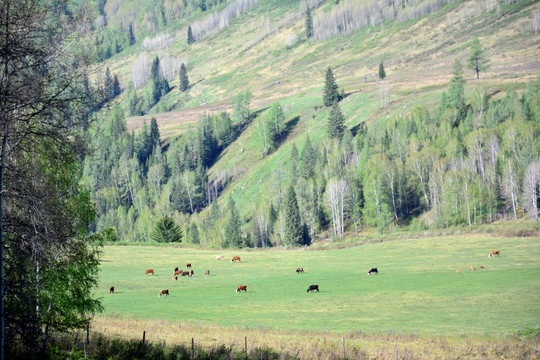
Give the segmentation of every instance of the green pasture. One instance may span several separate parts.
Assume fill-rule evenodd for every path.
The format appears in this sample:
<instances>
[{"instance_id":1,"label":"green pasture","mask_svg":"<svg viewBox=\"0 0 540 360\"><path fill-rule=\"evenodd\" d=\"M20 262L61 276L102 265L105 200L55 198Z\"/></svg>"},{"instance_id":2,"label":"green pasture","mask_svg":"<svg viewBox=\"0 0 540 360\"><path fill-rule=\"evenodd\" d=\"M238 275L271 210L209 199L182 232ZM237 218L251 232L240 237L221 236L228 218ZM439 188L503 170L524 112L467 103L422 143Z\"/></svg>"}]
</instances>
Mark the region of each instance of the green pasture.
<instances>
[{"instance_id":1,"label":"green pasture","mask_svg":"<svg viewBox=\"0 0 540 360\"><path fill-rule=\"evenodd\" d=\"M256 328L260 327L287 330L355 331L452 335L469 334L503 335L540 324L540 238L514 237L464 236L414 239L383 242L339 250L316 251L304 250L219 251L189 249L178 247L130 246L106 246L102 257L101 280L97 292L102 298L106 314L135 319L149 319ZM193 263L194 276L181 278L176 282L171 279L174 266L184 267L187 262ZM320 292L306 293L310 284L319 284ZM500 258L487 258L493 248L501 251ZM170 297L161 298L157 296L161 289L169 289ZM236 286L247 285L248 293L235 293ZM366 275L370 267L378 267L379 275ZM145 268L153 268L156 276L144 276ZM243 257L241 263L231 263L230 258L236 255ZM305 274L295 273L296 267L304 267ZM215 261L215 255L225 255L224 261ZM107 294L111 285L115 286L115 294ZM467 264L476 267L476 271L467 270ZM203 275L206 270L210 270L210 276Z\"/></svg>"}]
</instances>

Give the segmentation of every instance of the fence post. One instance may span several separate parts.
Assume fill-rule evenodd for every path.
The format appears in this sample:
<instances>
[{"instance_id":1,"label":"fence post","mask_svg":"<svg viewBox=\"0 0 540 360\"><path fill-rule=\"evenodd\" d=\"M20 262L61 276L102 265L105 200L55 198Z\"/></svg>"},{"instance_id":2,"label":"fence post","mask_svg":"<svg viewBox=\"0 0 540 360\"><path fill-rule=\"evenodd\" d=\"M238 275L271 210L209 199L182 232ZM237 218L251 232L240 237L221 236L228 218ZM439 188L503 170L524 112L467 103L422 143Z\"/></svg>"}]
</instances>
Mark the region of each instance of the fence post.
<instances>
[{"instance_id":1,"label":"fence post","mask_svg":"<svg viewBox=\"0 0 540 360\"><path fill-rule=\"evenodd\" d=\"M398 360L398 349L396 345L395 348L395 359Z\"/></svg>"},{"instance_id":2,"label":"fence post","mask_svg":"<svg viewBox=\"0 0 540 360\"><path fill-rule=\"evenodd\" d=\"M143 335L142 342L143 346L145 343L145 337L146 331L143 331Z\"/></svg>"},{"instance_id":3,"label":"fence post","mask_svg":"<svg viewBox=\"0 0 540 360\"><path fill-rule=\"evenodd\" d=\"M193 360L194 356L194 338L190 339L192 340L191 343L191 357Z\"/></svg>"},{"instance_id":4,"label":"fence post","mask_svg":"<svg viewBox=\"0 0 540 360\"><path fill-rule=\"evenodd\" d=\"M346 359L345 352L345 341L343 336L342 338L343 354L343 359Z\"/></svg>"},{"instance_id":5,"label":"fence post","mask_svg":"<svg viewBox=\"0 0 540 360\"><path fill-rule=\"evenodd\" d=\"M246 355L248 351L247 350L247 336L245 336L245 349Z\"/></svg>"}]
</instances>

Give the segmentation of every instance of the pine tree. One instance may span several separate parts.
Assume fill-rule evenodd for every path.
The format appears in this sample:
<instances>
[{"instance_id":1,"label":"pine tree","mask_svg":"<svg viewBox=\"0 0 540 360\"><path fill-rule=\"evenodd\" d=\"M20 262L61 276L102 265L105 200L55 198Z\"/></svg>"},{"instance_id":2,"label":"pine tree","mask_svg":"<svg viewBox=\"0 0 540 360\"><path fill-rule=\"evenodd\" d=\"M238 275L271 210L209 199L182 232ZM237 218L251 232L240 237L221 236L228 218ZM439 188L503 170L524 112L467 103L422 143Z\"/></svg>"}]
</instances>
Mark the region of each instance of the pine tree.
<instances>
[{"instance_id":1,"label":"pine tree","mask_svg":"<svg viewBox=\"0 0 540 360\"><path fill-rule=\"evenodd\" d=\"M185 92L189 87L189 81L186 67L184 63L182 63L180 69L180 83L179 88L181 92Z\"/></svg>"},{"instance_id":2,"label":"pine tree","mask_svg":"<svg viewBox=\"0 0 540 360\"><path fill-rule=\"evenodd\" d=\"M379 69L378 74L380 79L383 80L386 76L386 75L383 63L381 62L379 65Z\"/></svg>"},{"instance_id":3,"label":"pine tree","mask_svg":"<svg viewBox=\"0 0 540 360\"><path fill-rule=\"evenodd\" d=\"M149 135L150 139L149 144L153 149L155 146L161 146L160 133L156 118L152 116L150 124L150 133Z\"/></svg>"},{"instance_id":4,"label":"pine tree","mask_svg":"<svg viewBox=\"0 0 540 360\"><path fill-rule=\"evenodd\" d=\"M490 64L485 54L485 50L483 49L481 44L476 35L471 42L471 53L467 61L467 68L471 69L476 71L477 79L479 79L479 75L480 71L485 71L489 68Z\"/></svg>"},{"instance_id":5,"label":"pine tree","mask_svg":"<svg viewBox=\"0 0 540 360\"><path fill-rule=\"evenodd\" d=\"M193 36L192 30L190 25L188 25L187 34L187 44L190 45L195 42L195 40Z\"/></svg>"},{"instance_id":6,"label":"pine tree","mask_svg":"<svg viewBox=\"0 0 540 360\"><path fill-rule=\"evenodd\" d=\"M110 100L114 98L114 80L112 76L109 68L107 67L105 72L104 89L104 96L106 101Z\"/></svg>"},{"instance_id":7,"label":"pine tree","mask_svg":"<svg viewBox=\"0 0 540 360\"><path fill-rule=\"evenodd\" d=\"M450 81L450 86L447 98L448 106L451 107L462 110L465 106L465 100L464 87L465 81L463 77L463 68L461 62L456 58L454 62L453 69L453 76Z\"/></svg>"},{"instance_id":8,"label":"pine tree","mask_svg":"<svg viewBox=\"0 0 540 360\"><path fill-rule=\"evenodd\" d=\"M323 92L323 104L327 107L332 106L333 102L338 102L342 99L339 98L338 88L337 84L333 75L332 69L329 67L326 72L325 80L325 84Z\"/></svg>"},{"instance_id":9,"label":"pine tree","mask_svg":"<svg viewBox=\"0 0 540 360\"><path fill-rule=\"evenodd\" d=\"M121 94L121 87L119 82L118 77L117 75L114 75L113 86L113 93L114 97L116 97Z\"/></svg>"},{"instance_id":10,"label":"pine tree","mask_svg":"<svg viewBox=\"0 0 540 360\"><path fill-rule=\"evenodd\" d=\"M306 12L305 29L306 27L306 37L309 38L313 36L313 21L310 8L308 5Z\"/></svg>"},{"instance_id":11,"label":"pine tree","mask_svg":"<svg viewBox=\"0 0 540 360\"><path fill-rule=\"evenodd\" d=\"M341 141L345 128L344 124L345 120L337 102L333 103L328 119L327 128L329 138L335 138Z\"/></svg>"},{"instance_id":12,"label":"pine tree","mask_svg":"<svg viewBox=\"0 0 540 360\"><path fill-rule=\"evenodd\" d=\"M303 243L303 229L296 194L293 185L290 185L287 192L285 200L284 208L285 214L285 230L284 243L289 246L302 245Z\"/></svg>"},{"instance_id":13,"label":"pine tree","mask_svg":"<svg viewBox=\"0 0 540 360\"><path fill-rule=\"evenodd\" d=\"M241 225L241 220L240 215L235 205L233 198L229 194L228 205L228 209L229 215L225 230L225 237L226 245L229 246L240 247L242 244Z\"/></svg>"},{"instance_id":14,"label":"pine tree","mask_svg":"<svg viewBox=\"0 0 540 360\"><path fill-rule=\"evenodd\" d=\"M293 184L296 184L298 173L298 169L297 171L298 166L299 154L296 146L293 142L293 144L291 152L290 173L290 179Z\"/></svg>"},{"instance_id":15,"label":"pine tree","mask_svg":"<svg viewBox=\"0 0 540 360\"><path fill-rule=\"evenodd\" d=\"M151 234L151 239L157 242L169 243L172 242L181 242L182 238L182 233L180 228L171 217L165 216L156 223L154 228Z\"/></svg>"},{"instance_id":16,"label":"pine tree","mask_svg":"<svg viewBox=\"0 0 540 360\"><path fill-rule=\"evenodd\" d=\"M316 152L311 143L310 139L308 135L303 149L301 154L300 169L300 175L306 179L313 178L315 174L315 169L317 158Z\"/></svg>"},{"instance_id":17,"label":"pine tree","mask_svg":"<svg viewBox=\"0 0 540 360\"><path fill-rule=\"evenodd\" d=\"M128 41L130 46L136 43L136 40L134 35L133 28L132 24L130 22L128 30Z\"/></svg>"}]
</instances>

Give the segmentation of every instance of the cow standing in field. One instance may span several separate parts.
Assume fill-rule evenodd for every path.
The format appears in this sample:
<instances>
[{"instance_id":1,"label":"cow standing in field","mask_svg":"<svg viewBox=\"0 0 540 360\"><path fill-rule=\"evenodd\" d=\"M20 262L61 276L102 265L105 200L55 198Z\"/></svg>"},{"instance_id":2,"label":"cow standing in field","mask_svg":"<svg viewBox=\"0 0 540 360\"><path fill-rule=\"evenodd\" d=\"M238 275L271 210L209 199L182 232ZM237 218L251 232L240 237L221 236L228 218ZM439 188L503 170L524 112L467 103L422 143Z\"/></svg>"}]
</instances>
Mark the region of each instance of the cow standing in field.
<instances>
[{"instance_id":1,"label":"cow standing in field","mask_svg":"<svg viewBox=\"0 0 540 360\"><path fill-rule=\"evenodd\" d=\"M186 265L186 269L191 268L192 264L191 263L187 263Z\"/></svg>"},{"instance_id":2,"label":"cow standing in field","mask_svg":"<svg viewBox=\"0 0 540 360\"><path fill-rule=\"evenodd\" d=\"M319 292L319 288L318 285L310 285L307 290L307 292L313 291L317 290L315 291Z\"/></svg>"},{"instance_id":3,"label":"cow standing in field","mask_svg":"<svg viewBox=\"0 0 540 360\"><path fill-rule=\"evenodd\" d=\"M154 270L152 269L146 269L145 274L145 276L150 274L154 275Z\"/></svg>"},{"instance_id":4,"label":"cow standing in field","mask_svg":"<svg viewBox=\"0 0 540 360\"><path fill-rule=\"evenodd\" d=\"M247 292L247 285L239 285L236 290L236 294L237 293L242 291Z\"/></svg>"},{"instance_id":5,"label":"cow standing in field","mask_svg":"<svg viewBox=\"0 0 540 360\"><path fill-rule=\"evenodd\" d=\"M224 256L222 255L216 255L215 260L220 261L224 259Z\"/></svg>"},{"instance_id":6,"label":"cow standing in field","mask_svg":"<svg viewBox=\"0 0 540 360\"><path fill-rule=\"evenodd\" d=\"M296 273L304 273L304 272L303 268L297 268L296 271Z\"/></svg>"},{"instance_id":7,"label":"cow standing in field","mask_svg":"<svg viewBox=\"0 0 540 360\"><path fill-rule=\"evenodd\" d=\"M178 276L176 275L172 277L173 280L178 281Z\"/></svg>"},{"instance_id":8,"label":"cow standing in field","mask_svg":"<svg viewBox=\"0 0 540 360\"><path fill-rule=\"evenodd\" d=\"M189 271L189 277L192 277L194 273L194 272L191 268Z\"/></svg>"},{"instance_id":9,"label":"cow standing in field","mask_svg":"<svg viewBox=\"0 0 540 360\"><path fill-rule=\"evenodd\" d=\"M494 257L496 254L496 256L500 256L500 251L498 250L493 250L493 252L492 250L488 256L489 257Z\"/></svg>"},{"instance_id":10,"label":"cow standing in field","mask_svg":"<svg viewBox=\"0 0 540 360\"><path fill-rule=\"evenodd\" d=\"M368 275L374 274L378 274L378 272L377 268L372 268L368 271Z\"/></svg>"},{"instance_id":11,"label":"cow standing in field","mask_svg":"<svg viewBox=\"0 0 540 360\"><path fill-rule=\"evenodd\" d=\"M181 275L182 276L183 271L182 270L178 270L174 272L175 277L177 275Z\"/></svg>"},{"instance_id":12,"label":"cow standing in field","mask_svg":"<svg viewBox=\"0 0 540 360\"><path fill-rule=\"evenodd\" d=\"M115 288L113 287L115 286L111 286L109 290L109 293L112 293L110 294L114 293Z\"/></svg>"},{"instance_id":13,"label":"cow standing in field","mask_svg":"<svg viewBox=\"0 0 540 360\"><path fill-rule=\"evenodd\" d=\"M158 297L161 297L167 295L165 296L169 296L169 292L168 289L164 289L163 291L162 289L158 295Z\"/></svg>"},{"instance_id":14,"label":"cow standing in field","mask_svg":"<svg viewBox=\"0 0 540 360\"><path fill-rule=\"evenodd\" d=\"M173 272L173 275L177 275L179 268L177 267L176 266Z\"/></svg>"},{"instance_id":15,"label":"cow standing in field","mask_svg":"<svg viewBox=\"0 0 540 360\"><path fill-rule=\"evenodd\" d=\"M231 262L237 262L235 261L241 262L241 257L239 256L234 256L231 260Z\"/></svg>"},{"instance_id":16,"label":"cow standing in field","mask_svg":"<svg viewBox=\"0 0 540 360\"><path fill-rule=\"evenodd\" d=\"M183 271L181 274L181 276L189 276L189 272L187 271Z\"/></svg>"},{"instance_id":17,"label":"cow standing in field","mask_svg":"<svg viewBox=\"0 0 540 360\"><path fill-rule=\"evenodd\" d=\"M207 270L205 273L206 276L209 276L210 272L210 270Z\"/></svg>"}]
</instances>

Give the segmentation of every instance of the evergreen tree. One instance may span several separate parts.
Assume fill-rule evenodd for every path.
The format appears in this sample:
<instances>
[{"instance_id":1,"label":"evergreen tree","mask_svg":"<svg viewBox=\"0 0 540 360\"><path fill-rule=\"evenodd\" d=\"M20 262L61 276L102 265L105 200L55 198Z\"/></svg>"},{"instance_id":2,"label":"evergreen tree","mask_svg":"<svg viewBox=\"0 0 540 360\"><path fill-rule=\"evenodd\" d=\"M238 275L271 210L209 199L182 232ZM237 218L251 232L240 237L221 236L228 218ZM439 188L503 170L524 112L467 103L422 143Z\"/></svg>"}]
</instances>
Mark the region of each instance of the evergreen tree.
<instances>
[{"instance_id":1,"label":"evergreen tree","mask_svg":"<svg viewBox=\"0 0 540 360\"><path fill-rule=\"evenodd\" d=\"M344 124L345 120L337 102L333 103L328 119L327 128L329 138L335 138L341 141L345 128Z\"/></svg>"},{"instance_id":2,"label":"evergreen tree","mask_svg":"<svg viewBox=\"0 0 540 360\"><path fill-rule=\"evenodd\" d=\"M315 174L315 169L317 158L316 152L311 143L309 135L308 135L303 149L301 154L300 167L300 175L306 179L313 178Z\"/></svg>"},{"instance_id":3,"label":"evergreen tree","mask_svg":"<svg viewBox=\"0 0 540 360\"><path fill-rule=\"evenodd\" d=\"M332 106L333 102L338 102L341 100L339 96L338 90L338 86L334 78L333 73L331 68L329 67L326 72L325 80L325 84L323 92L323 104L327 107Z\"/></svg>"},{"instance_id":4,"label":"evergreen tree","mask_svg":"<svg viewBox=\"0 0 540 360\"><path fill-rule=\"evenodd\" d=\"M114 75L113 86L113 96L116 97L121 94L121 88L117 75Z\"/></svg>"},{"instance_id":5,"label":"evergreen tree","mask_svg":"<svg viewBox=\"0 0 540 360\"><path fill-rule=\"evenodd\" d=\"M450 87L448 93L447 100L448 106L461 110L465 107L465 98L464 87L465 81L463 77L463 68L461 62L456 58L454 62L453 69L453 76L450 81Z\"/></svg>"},{"instance_id":6,"label":"evergreen tree","mask_svg":"<svg viewBox=\"0 0 540 360\"><path fill-rule=\"evenodd\" d=\"M293 144L291 152L290 173L290 179L293 184L296 184L298 172L297 170L298 166L299 154L296 146L293 142Z\"/></svg>"},{"instance_id":7,"label":"evergreen tree","mask_svg":"<svg viewBox=\"0 0 540 360\"><path fill-rule=\"evenodd\" d=\"M199 232L197 225L195 222L192 222L189 228L189 236L191 243L195 244L199 244L200 243L200 239Z\"/></svg>"},{"instance_id":8,"label":"evergreen tree","mask_svg":"<svg viewBox=\"0 0 540 360\"><path fill-rule=\"evenodd\" d=\"M182 233L180 228L172 218L168 216L163 216L155 225L153 230L151 234L151 239L157 242L167 243L176 242L181 242L182 238Z\"/></svg>"},{"instance_id":9,"label":"evergreen tree","mask_svg":"<svg viewBox=\"0 0 540 360\"><path fill-rule=\"evenodd\" d=\"M189 45L195 42L195 40L193 36L192 30L190 25L188 25L187 34L187 44Z\"/></svg>"},{"instance_id":10,"label":"evergreen tree","mask_svg":"<svg viewBox=\"0 0 540 360\"><path fill-rule=\"evenodd\" d=\"M490 65L489 60L486 56L485 51L477 37L475 36L471 43L471 51L470 55L467 60L467 68L475 71L478 79L479 79L479 75L480 71L486 71Z\"/></svg>"},{"instance_id":11,"label":"evergreen tree","mask_svg":"<svg viewBox=\"0 0 540 360\"><path fill-rule=\"evenodd\" d=\"M156 146L160 146L161 144L159 127L158 126L157 121L155 117L151 117L150 128L150 135L149 133L150 138L149 145L153 148Z\"/></svg>"},{"instance_id":12,"label":"evergreen tree","mask_svg":"<svg viewBox=\"0 0 540 360\"><path fill-rule=\"evenodd\" d=\"M130 46L136 43L136 39L134 35L133 28L132 24L130 22L128 29L128 41Z\"/></svg>"},{"instance_id":13,"label":"evergreen tree","mask_svg":"<svg viewBox=\"0 0 540 360\"><path fill-rule=\"evenodd\" d=\"M179 74L180 79L180 83L179 88L181 92L185 92L189 87L189 81L186 67L184 63L182 63L180 69L180 76Z\"/></svg>"},{"instance_id":14,"label":"evergreen tree","mask_svg":"<svg viewBox=\"0 0 540 360\"><path fill-rule=\"evenodd\" d=\"M105 72L104 89L104 96L106 101L110 100L114 98L114 80L112 76L109 68L107 67Z\"/></svg>"},{"instance_id":15,"label":"evergreen tree","mask_svg":"<svg viewBox=\"0 0 540 360\"><path fill-rule=\"evenodd\" d=\"M386 75L383 63L381 62L379 65L379 69L378 74L380 79L383 80L386 76Z\"/></svg>"},{"instance_id":16,"label":"evergreen tree","mask_svg":"<svg viewBox=\"0 0 540 360\"><path fill-rule=\"evenodd\" d=\"M295 190L292 184L289 187L286 195L284 207L285 215L284 243L289 246L302 245L304 236L303 235L303 228Z\"/></svg>"},{"instance_id":17,"label":"evergreen tree","mask_svg":"<svg viewBox=\"0 0 540 360\"><path fill-rule=\"evenodd\" d=\"M305 29L306 27L306 37L309 38L313 36L313 21L310 7L308 5L306 12Z\"/></svg>"},{"instance_id":18,"label":"evergreen tree","mask_svg":"<svg viewBox=\"0 0 540 360\"><path fill-rule=\"evenodd\" d=\"M241 227L242 225L240 215L237 209L233 198L229 194L228 205L228 209L229 215L226 226L225 231L225 240L227 246L238 247L242 246L242 240Z\"/></svg>"}]
</instances>

